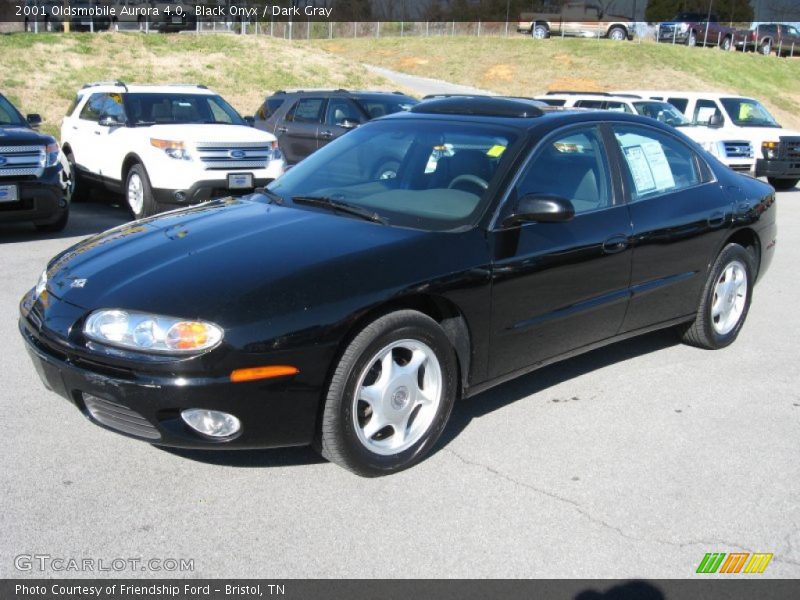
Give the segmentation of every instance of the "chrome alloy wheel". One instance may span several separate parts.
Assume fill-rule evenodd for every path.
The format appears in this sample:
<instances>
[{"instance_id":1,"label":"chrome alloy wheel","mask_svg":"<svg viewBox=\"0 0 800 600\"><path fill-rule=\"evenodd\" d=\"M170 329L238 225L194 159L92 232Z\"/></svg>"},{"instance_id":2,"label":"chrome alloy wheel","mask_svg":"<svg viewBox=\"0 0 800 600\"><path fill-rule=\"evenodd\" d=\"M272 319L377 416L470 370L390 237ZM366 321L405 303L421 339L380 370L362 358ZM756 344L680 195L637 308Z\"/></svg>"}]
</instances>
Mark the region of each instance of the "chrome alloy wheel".
<instances>
[{"instance_id":1,"label":"chrome alloy wheel","mask_svg":"<svg viewBox=\"0 0 800 600\"><path fill-rule=\"evenodd\" d=\"M142 214L144 201L144 192L142 179L138 173L133 173L129 176L127 188L127 200L130 207L134 214L137 216Z\"/></svg>"},{"instance_id":2,"label":"chrome alloy wheel","mask_svg":"<svg viewBox=\"0 0 800 600\"><path fill-rule=\"evenodd\" d=\"M725 268L720 275L715 285L711 313L713 328L717 334L724 335L733 330L739 322L746 305L748 289L747 273L744 264L738 261L732 261Z\"/></svg>"},{"instance_id":3,"label":"chrome alloy wheel","mask_svg":"<svg viewBox=\"0 0 800 600\"><path fill-rule=\"evenodd\" d=\"M443 388L442 369L434 351L427 345L417 340L406 339L394 342L384 347L371 359L359 377L353 402L353 422L357 436L362 445L370 451L384 456L397 454L411 447L427 433L436 415L442 400Z\"/></svg>"}]
</instances>

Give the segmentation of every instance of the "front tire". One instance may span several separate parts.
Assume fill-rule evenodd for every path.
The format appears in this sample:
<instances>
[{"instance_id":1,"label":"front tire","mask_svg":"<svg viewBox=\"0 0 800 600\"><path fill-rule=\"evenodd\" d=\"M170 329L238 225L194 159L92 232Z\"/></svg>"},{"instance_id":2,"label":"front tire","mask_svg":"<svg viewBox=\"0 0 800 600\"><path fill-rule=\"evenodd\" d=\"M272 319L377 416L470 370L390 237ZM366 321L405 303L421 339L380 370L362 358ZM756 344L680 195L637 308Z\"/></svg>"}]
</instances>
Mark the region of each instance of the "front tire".
<instances>
[{"instance_id":1,"label":"front tire","mask_svg":"<svg viewBox=\"0 0 800 600\"><path fill-rule=\"evenodd\" d=\"M788 179L767 177L769 183L774 188L779 191L784 191L792 189L796 186L800 179L796 178Z\"/></svg>"},{"instance_id":2,"label":"front tire","mask_svg":"<svg viewBox=\"0 0 800 600\"><path fill-rule=\"evenodd\" d=\"M685 343L707 349L721 349L731 344L737 337L746 319L751 302L755 268L752 255L739 244L731 243L724 248L717 258L709 274L695 319L682 333L682 338Z\"/></svg>"},{"instance_id":3,"label":"front tire","mask_svg":"<svg viewBox=\"0 0 800 600\"><path fill-rule=\"evenodd\" d=\"M126 178L125 195L129 209L134 219L141 219L152 215L158 213L158 206L153 196L152 189L148 175L144 166L140 164L135 164L129 170Z\"/></svg>"},{"instance_id":4,"label":"front tire","mask_svg":"<svg viewBox=\"0 0 800 600\"><path fill-rule=\"evenodd\" d=\"M407 468L421 460L430 452L446 425L458 391L458 366L454 351L442 328L433 319L417 311L401 310L381 317L366 326L350 343L339 361L329 386L316 445L325 458L359 475L371 477L390 474Z\"/></svg>"},{"instance_id":5,"label":"front tire","mask_svg":"<svg viewBox=\"0 0 800 600\"><path fill-rule=\"evenodd\" d=\"M724 51L730 51L732 44L732 39L728 36L723 39L720 45L720 48Z\"/></svg>"},{"instance_id":6,"label":"front tire","mask_svg":"<svg viewBox=\"0 0 800 600\"><path fill-rule=\"evenodd\" d=\"M618 41L623 41L627 39L627 32L621 27L614 27L609 30L608 35L609 40Z\"/></svg>"},{"instance_id":7,"label":"front tire","mask_svg":"<svg viewBox=\"0 0 800 600\"><path fill-rule=\"evenodd\" d=\"M65 155L68 163L69 171L68 191L67 193L70 202L80 202L88 199L90 191L90 185L88 181L80 175L74 156L70 150Z\"/></svg>"},{"instance_id":8,"label":"front tire","mask_svg":"<svg viewBox=\"0 0 800 600\"><path fill-rule=\"evenodd\" d=\"M531 34L534 39L546 39L550 37L550 32L548 28L544 25L540 24L535 24L532 29Z\"/></svg>"}]
</instances>

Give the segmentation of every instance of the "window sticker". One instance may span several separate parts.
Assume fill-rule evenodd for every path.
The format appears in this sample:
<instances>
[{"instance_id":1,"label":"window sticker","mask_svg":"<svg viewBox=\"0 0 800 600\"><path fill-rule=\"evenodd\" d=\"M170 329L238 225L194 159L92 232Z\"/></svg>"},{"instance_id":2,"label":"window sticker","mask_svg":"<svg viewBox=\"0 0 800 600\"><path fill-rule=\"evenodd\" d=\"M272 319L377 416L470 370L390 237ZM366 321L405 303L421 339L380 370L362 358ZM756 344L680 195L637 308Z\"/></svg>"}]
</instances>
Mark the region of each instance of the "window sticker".
<instances>
[{"instance_id":1,"label":"window sticker","mask_svg":"<svg viewBox=\"0 0 800 600\"><path fill-rule=\"evenodd\" d=\"M654 191L656 188L655 180L648 164L646 155L640 145L630 146L624 148L625 156L633 178L635 187L638 194L644 194Z\"/></svg>"},{"instance_id":2,"label":"window sticker","mask_svg":"<svg viewBox=\"0 0 800 600\"><path fill-rule=\"evenodd\" d=\"M633 134L627 134L622 136L618 136L633 177L637 194L641 195L657 191L659 192L674 188L676 185L674 177L661 143L646 137Z\"/></svg>"},{"instance_id":3,"label":"window sticker","mask_svg":"<svg viewBox=\"0 0 800 600\"><path fill-rule=\"evenodd\" d=\"M673 175L662 146L658 141L650 141L642 144L642 148L655 181L656 188L661 191L675 187L675 181Z\"/></svg>"},{"instance_id":4,"label":"window sticker","mask_svg":"<svg viewBox=\"0 0 800 600\"><path fill-rule=\"evenodd\" d=\"M497 144L491 147L486 153L489 157L496 158L501 156L507 147Z\"/></svg>"}]
</instances>

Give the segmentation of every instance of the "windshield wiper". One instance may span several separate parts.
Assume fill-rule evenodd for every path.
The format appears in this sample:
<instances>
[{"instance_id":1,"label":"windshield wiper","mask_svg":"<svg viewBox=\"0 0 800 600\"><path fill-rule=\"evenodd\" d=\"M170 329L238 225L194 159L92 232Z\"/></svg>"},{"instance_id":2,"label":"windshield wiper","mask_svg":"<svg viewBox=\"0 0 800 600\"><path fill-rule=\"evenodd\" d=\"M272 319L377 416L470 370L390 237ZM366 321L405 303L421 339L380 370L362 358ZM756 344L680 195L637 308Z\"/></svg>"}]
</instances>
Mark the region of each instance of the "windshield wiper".
<instances>
[{"instance_id":1,"label":"windshield wiper","mask_svg":"<svg viewBox=\"0 0 800 600\"><path fill-rule=\"evenodd\" d=\"M264 187L255 189L255 192L261 194L265 196L269 199L269 203L281 206L285 204L283 197L276 193Z\"/></svg>"},{"instance_id":2,"label":"windshield wiper","mask_svg":"<svg viewBox=\"0 0 800 600\"><path fill-rule=\"evenodd\" d=\"M320 207L333 211L355 216L374 223L387 224L387 220L376 213L365 208L350 204L343 201L333 199L329 197L303 196L293 196L292 201L297 204L302 204Z\"/></svg>"}]
</instances>

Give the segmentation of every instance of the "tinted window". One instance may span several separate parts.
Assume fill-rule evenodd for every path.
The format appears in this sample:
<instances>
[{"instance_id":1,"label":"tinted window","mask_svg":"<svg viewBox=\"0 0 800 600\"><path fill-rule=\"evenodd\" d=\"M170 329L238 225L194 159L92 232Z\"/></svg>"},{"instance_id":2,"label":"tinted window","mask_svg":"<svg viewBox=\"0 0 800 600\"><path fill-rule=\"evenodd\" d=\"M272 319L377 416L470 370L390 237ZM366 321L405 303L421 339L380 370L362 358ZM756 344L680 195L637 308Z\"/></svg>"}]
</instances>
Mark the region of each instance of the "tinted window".
<instances>
[{"instance_id":1,"label":"tinted window","mask_svg":"<svg viewBox=\"0 0 800 600\"><path fill-rule=\"evenodd\" d=\"M279 97L270 97L261 106L256 113L256 117L262 120L266 120L276 112L285 102L285 98Z\"/></svg>"},{"instance_id":2,"label":"tinted window","mask_svg":"<svg viewBox=\"0 0 800 600\"><path fill-rule=\"evenodd\" d=\"M516 140L516 134L496 125L490 126L461 122L387 120L368 123L333 141L298 164L270 185L269 189L289 201L296 196L327 197L369 209L388 219L390 224L433 230L450 230L472 223L481 213L489 199L488 191L500 166L512 152L506 149Z\"/></svg>"},{"instance_id":3,"label":"tinted window","mask_svg":"<svg viewBox=\"0 0 800 600\"><path fill-rule=\"evenodd\" d=\"M322 118L322 112L325 100L321 98L308 98L298 101L292 111L292 120L296 122L315 123L319 123Z\"/></svg>"},{"instance_id":4,"label":"tinted window","mask_svg":"<svg viewBox=\"0 0 800 600\"><path fill-rule=\"evenodd\" d=\"M376 99L370 98L358 98L357 101L372 120L389 114L406 111L419 102L411 98L397 95L399 96Z\"/></svg>"},{"instance_id":5,"label":"tinted window","mask_svg":"<svg viewBox=\"0 0 800 600\"><path fill-rule=\"evenodd\" d=\"M701 125L707 125L713 116L720 113L719 109L716 103L712 100L698 99L695 105L693 119L693 123Z\"/></svg>"},{"instance_id":6,"label":"tinted window","mask_svg":"<svg viewBox=\"0 0 800 600\"><path fill-rule=\"evenodd\" d=\"M655 101L635 101L633 104L638 114L652 118L673 126L680 126L689 125L690 121L670 103Z\"/></svg>"},{"instance_id":7,"label":"tinted window","mask_svg":"<svg viewBox=\"0 0 800 600\"><path fill-rule=\"evenodd\" d=\"M325 123L331 126L341 125L345 120L361 123L362 117L356 106L350 100L339 98L333 98L328 101Z\"/></svg>"},{"instance_id":8,"label":"tinted window","mask_svg":"<svg viewBox=\"0 0 800 600\"><path fill-rule=\"evenodd\" d=\"M562 99L540 98L537 99L542 102L548 105L553 106L564 106L567 100Z\"/></svg>"},{"instance_id":9,"label":"tinted window","mask_svg":"<svg viewBox=\"0 0 800 600\"><path fill-rule=\"evenodd\" d=\"M91 95L89 99L84 106L80 114L80 119L91 121L99 121L102 109L103 103L105 99L105 94L100 93L96 93Z\"/></svg>"},{"instance_id":10,"label":"tinted window","mask_svg":"<svg viewBox=\"0 0 800 600\"><path fill-rule=\"evenodd\" d=\"M674 106L680 111L686 115L686 111L688 104L688 99L684 98L668 98L667 101Z\"/></svg>"},{"instance_id":11,"label":"tinted window","mask_svg":"<svg viewBox=\"0 0 800 600\"><path fill-rule=\"evenodd\" d=\"M694 186L702 182L694 152L682 142L662 132L637 127L614 125L614 132L624 158L624 162L627 167L626 174L631 192L631 196L634 201L648 198Z\"/></svg>"},{"instance_id":12,"label":"tinted window","mask_svg":"<svg viewBox=\"0 0 800 600\"><path fill-rule=\"evenodd\" d=\"M611 205L611 195L609 173L605 150L599 130L594 126L576 129L545 142L522 174L515 189L517 199L529 194L553 195L571 200L577 214L605 208Z\"/></svg>"},{"instance_id":13,"label":"tinted window","mask_svg":"<svg viewBox=\"0 0 800 600\"><path fill-rule=\"evenodd\" d=\"M18 111L15 108L6 98L0 95L0 125L16 125L25 123Z\"/></svg>"}]
</instances>

